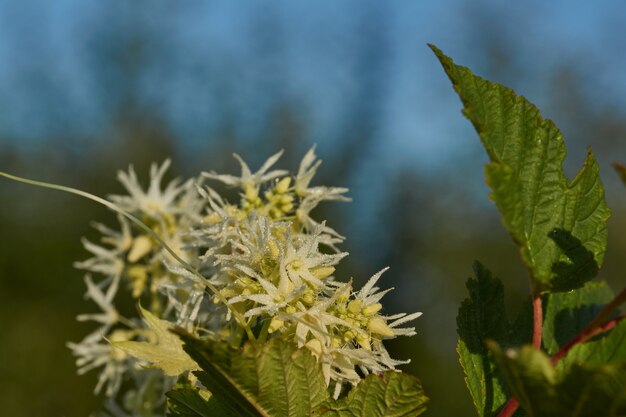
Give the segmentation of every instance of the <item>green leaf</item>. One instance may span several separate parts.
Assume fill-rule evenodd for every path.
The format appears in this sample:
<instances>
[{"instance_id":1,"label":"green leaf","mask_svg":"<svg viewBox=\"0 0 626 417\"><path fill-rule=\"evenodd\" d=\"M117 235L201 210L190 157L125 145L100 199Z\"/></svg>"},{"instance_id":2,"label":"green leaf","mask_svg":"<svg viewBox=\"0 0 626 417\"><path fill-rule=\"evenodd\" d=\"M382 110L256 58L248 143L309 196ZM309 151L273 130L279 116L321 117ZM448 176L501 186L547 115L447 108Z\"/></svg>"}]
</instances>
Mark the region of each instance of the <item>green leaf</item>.
<instances>
[{"instance_id":1,"label":"green leaf","mask_svg":"<svg viewBox=\"0 0 626 417\"><path fill-rule=\"evenodd\" d=\"M459 341L457 346L460 362L464 370L466 382L478 414L483 417L494 416L508 399L491 354L484 344L487 339L494 340L505 346L516 346L530 341L532 334L532 308L529 302L525 303L518 318L513 324L509 323L504 302L503 286L500 280L493 275L477 261L474 265L475 278L468 279L467 286L470 296L462 302L457 318Z\"/></svg>"},{"instance_id":2,"label":"green leaf","mask_svg":"<svg viewBox=\"0 0 626 417\"><path fill-rule=\"evenodd\" d=\"M182 334L185 349L203 370L195 373L202 383L230 413L225 415L258 416L313 416L329 398L320 369L315 358L306 350L297 350L286 343L275 340L259 346L247 343L242 350L224 349L219 345L203 342L191 336Z\"/></svg>"},{"instance_id":3,"label":"green leaf","mask_svg":"<svg viewBox=\"0 0 626 417\"><path fill-rule=\"evenodd\" d=\"M552 121L542 118L538 109L530 102L507 87L487 81L473 74L468 68L457 65L437 48L431 45L464 105L463 112L476 129L491 161L486 167L486 178L492 192L491 197L501 213L504 225L520 249L521 255L531 272L535 291L566 290L578 287L595 276L604 259L607 235L606 222L611 214L604 200L604 192L595 158L589 149L583 168L571 182L565 177L562 166L566 153L561 133Z\"/></svg>"},{"instance_id":4,"label":"green leaf","mask_svg":"<svg viewBox=\"0 0 626 417\"><path fill-rule=\"evenodd\" d=\"M227 413L215 399L211 396L210 392L205 390L201 392L199 389L193 387L189 384L177 386L166 394L168 399L168 417L197 417L227 415Z\"/></svg>"},{"instance_id":5,"label":"green leaf","mask_svg":"<svg viewBox=\"0 0 626 417\"><path fill-rule=\"evenodd\" d=\"M587 342L574 346L558 364L558 369L565 369L575 364L590 366L598 366L609 363L617 363L626 362L626 320L621 320L617 326L610 331Z\"/></svg>"},{"instance_id":6,"label":"green leaf","mask_svg":"<svg viewBox=\"0 0 626 417\"><path fill-rule=\"evenodd\" d=\"M566 293L552 293L544 296L543 347L549 355L553 355L562 347L573 339L586 325L590 323L603 308L607 304L613 299L613 292L605 282L588 283L582 288Z\"/></svg>"},{"instance_id":7,"label":"green leaf","mask_svg":"<svg viewBox=\"0 0 626 417\"><path fill-rule=\"evenodd\" d=\"M149 362L155 367L162 369L168 376L177 376L187 371L199 369L196 363L183 351L182 340L168 330L175 324L158 318L148 311L140 307L140 312L149 328L156 339L156 343L132 341L125 341L111 342L112 346L122 350L128 354L141 360Z\"/></svg>"},{"instance_id":8,"label":"green leaf","mask_svg":"<svg viewBox=\"0 0 626 417\"><path fill-rule=\"evenodd\" d=\"M206 401L205 408L199 407L199 393L190 387L180 387L169 393L170 401L170 411L173 417L222 416L268 416L272 417L349 416L387 417L396 416L416 416L425 411L428 400L424 394L419 380L405 374L391 371L378 375L370 375L350 391L345 398L337 401L330 398L319 364L308 350L295 348L292 344L276 339L260 345L247 344L241 349L229 348L222 344L203 341L176 329L184 343L184 348L203 370L194 372L198 379L213 395ZM202 414L210 410L212 414Z\"/></svg>"},{"instance_id":9,"label":"green leaf","mask_svg":"<svg viewBox=\"0 0 626 417\"><path fill-rule=\"evenodd\" d=\"M587 365L572 365L571 367L555 370L546 354L529 345L516 350L510 349L504 352L493 342L490 346L498 363L508 387L518 400L529 417L606 417L626 415L626 363L624 362L594 367Z\"/></svg>"},{"instance_id":10,"label":"green leaf","mask_svg":"<svg viewBox=\"0 0 626 417\"><path fill-rule=\"evenodd\" d=\"M398 372L389 371L379 375L370 375L353 388L346 397L329 406L328 410L321 414L325 417L382 417L417 416L425 412L429 400L424 394L421 384L417 378Z\"/></svg>"}]
</instances>

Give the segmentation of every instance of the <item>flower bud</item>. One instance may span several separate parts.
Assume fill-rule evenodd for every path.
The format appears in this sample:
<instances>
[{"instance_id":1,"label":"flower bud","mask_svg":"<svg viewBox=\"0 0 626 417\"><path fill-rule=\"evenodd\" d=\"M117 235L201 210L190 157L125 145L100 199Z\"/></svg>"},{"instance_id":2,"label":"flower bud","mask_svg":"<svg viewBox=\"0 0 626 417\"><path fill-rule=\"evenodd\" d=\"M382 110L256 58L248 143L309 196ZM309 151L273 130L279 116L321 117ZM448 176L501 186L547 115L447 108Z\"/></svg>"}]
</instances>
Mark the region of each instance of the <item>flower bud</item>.
<instances>
[{"instance_id":1,"label":"flower bud","mask_svg":"<svg viewBox=\"0 0 626 417\"><path fill-rule=\"evenodd\" d=\"M209 215L205 216L202 220L204 224L210 225L214 225L219 223L222 221L222 217L216 212L214 212Z\"/></svg>"},{"instance_id":2,"label":"flower bud","mask_svg":"<svg viewBox=\"0 0 626 417\"><path fill-rule=\"evenodd\" d=\"M150 252L152 248L152 242L149 236L141 235L134 239L132 246L128 254L127 258L129 262L134 263Z\"/></svg>"},{"instance_id":3,"label":"flower bud","mask_svg":"<svg viewBox=\"0 0 626 417\"><path fill-rule=\"evenodd\" d=\"M394 336L394 332L387 324L384 319L378 316L372 318L369 322L368 327L371 333L379 335L385 337L390 337Z\"/></svg>"},{"instance_id":4,"label":"flower bud","mask_svg":"<svg viewBox=\"0 0 626 417\"><path fill-rule=\"evenodd\" d=\"M334 273L335 269L335 267L331 266L327 266L323 267L318 267L310 270L310 271L313 275L319 279L324 279L328 277Z\"/></svg>"},{"instance_id":5,"label":"flower bud","mask_svg":"<svg viewBox=\"0 0 626 417\"><path fill-rule=\"evenodd\" d=\"M276 192L280 194L283 194L287 192L289 188L291 181L291 177L285 177L278 182L275 187Z\"/></svg>"},{"instance_id":6,"label":"flower bud","mask_svg":"<svg viewBox=\"0 0 626 417\"><path fill-rule=\"evenodd\" d=\"M322 352L322 346L321 342L317 339L313 339L309 341L304 345L312 352L312 354L317 358L321 357Z\"/></svg>"},{"instance_id":7,"label":"flower bud","mask_svg":"<svg viewBox=\"0 0 626 417\"><path fill-rule=\"evenodd\" d=\"M363 314L367 316L372 316L374 315L381 310L382 306L380 303L375 303L365 306L362 310Z\"/></svg>"},{"instance_id":8,"label":"flower bud","mask_svg":"<svg viewBox=\"0 0 626 417\"><path fill-rule=\"evenodd\" d=\"M285 322L281 320L276 317L273 317L268 328L268 333L273 333L282 328Z\"/></svg>"},{"instance_id":9,"label":"flower bud","mask_svg":"<svg viewBox=\"0 0 626 417\"><path fill-rule=\"evenodd\" d=\"M350 312L354 314L356 314L360 313L361 309L362 301L357 299L358 300L353 300L349 302L347 307Z\"/></svg>"},{"instance_id":10,"label":"flower bud","mask_svg":"<svg viewBox=\"0 0 626 417\"><path fill-rule=\"evenodd\" d=\"M371 341L370 337L366 333L362 332L356 336L356 340L359 345L363 348L367 350L371 350Z\"/></svg>"},{"instance_id":11,"label":"flower bud","mask_svg":"<svg viewBox=\"0 0 626 417\"><path fill-rule=\"evenodd\" d=\"M147 271L145 266L137 265L133 265L128 269L127 274L131 280L132 294L133 298L138 298L144 290L147 279Z\"/></svg>"},{"instance_id":12,"label":"flower bud","mask_svg":"<svg viewBox=\"0 0 626 417\"><path fill-rule=\"evenodd\" d=\"M247 201L252 202L256 201L258 197L258 191L254 185L250 183L247 183L243 185L243 189L245 198Z\"/></svg>"},{"instance_id":13,"label":"flower bud","mask_svg":"<svg viewBox=\"0 0 626 417\"><path fill-rule=\"evenodd\" d=\"M274 240L269 240L268 245L269 253L272 258L278 258L280 254L280 252L278 246Z\"/></svg>"}]
</instances>

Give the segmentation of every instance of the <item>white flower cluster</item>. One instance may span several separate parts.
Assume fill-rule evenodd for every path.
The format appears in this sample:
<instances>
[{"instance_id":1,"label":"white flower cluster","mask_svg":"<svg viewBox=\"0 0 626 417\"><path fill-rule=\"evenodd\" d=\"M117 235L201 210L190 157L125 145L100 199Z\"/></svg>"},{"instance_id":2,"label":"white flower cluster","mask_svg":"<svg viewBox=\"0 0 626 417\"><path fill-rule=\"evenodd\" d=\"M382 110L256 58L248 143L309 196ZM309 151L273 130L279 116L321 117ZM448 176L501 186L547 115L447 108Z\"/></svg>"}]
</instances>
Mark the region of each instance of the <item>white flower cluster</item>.
<instances>
[{"instance_id":1,"label":"white flower cluster","mask_svg":"<svg viewBox=\"0 0 626 417\"><path fill-rule=\"evenodd\" d=\"M344 238L325 223L314 220L310 214L321 201L347 201L345 188L310 186L320 162L312 149L304 157L295 176L281 170L271 170L282 154L274 154L254 173L238 155L234 155L242 167L240 176L205 173L196 181L170 183L163 191L160 184L168 163L152 167L150 187L143 192L133 170L119 175L130 196L112 196L111 200L146 223L186 262L202 273L198 276L181 267L149 234L133 233L126 221L120 219L121 231L114 231L99 225L106 248L85 241L85 246L94 256L77 266L105 276L98 284L87 276L88 296L100 306L102 314L80 316L78 320L94 320L102 326L78 344L69 344L76 355L80 373L96 367L103 367L96 391L106 385L106 396L116 397L122 378L133 378L136 383L133 398L145 388L139 374L151 371L138 366L137 358L162 368L170 376L178 374L190 362L179 346L164 347L157 334L166 321L184 327L197 334L237 346L251 333L259 343L270 338L281 338L311 351L320 362L327 386L333 384L336 398L346 384L356 385L366 374L392 370L403 362L391 359L382 341L401 335L414 335L414 328L400 327L422 313L383 315L380 300L390 290L380 291L376 284L385 269L374 275L360 291L353 291L352 282L341 282L334 278L335 267L347 254L336 249ZM147 309L144 320L122 318L112 303L122 282ZM240 190L238 203L227 202L212 186L202 184L207 180L215 180ZM158 385L165 388L172 382L165 377ZM171 358L158 358L165 351ZM159 363L176 363L176 368Z\"/></svg>"}]
</instances>

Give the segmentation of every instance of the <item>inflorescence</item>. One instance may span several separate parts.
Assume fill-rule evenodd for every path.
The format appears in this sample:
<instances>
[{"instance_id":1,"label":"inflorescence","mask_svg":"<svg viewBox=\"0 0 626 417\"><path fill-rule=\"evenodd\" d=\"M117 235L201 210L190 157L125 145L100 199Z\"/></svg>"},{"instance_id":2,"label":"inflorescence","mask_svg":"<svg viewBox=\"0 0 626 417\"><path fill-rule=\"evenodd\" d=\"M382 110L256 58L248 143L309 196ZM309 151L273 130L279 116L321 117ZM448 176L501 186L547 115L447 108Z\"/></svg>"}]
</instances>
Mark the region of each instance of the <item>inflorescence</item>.
<instances>
[{"instance_id":1,"label":"inflorescence","mask_svg":"<svg viewBox=\"0 0 626 417\"><path fill-rule=\"evenodd\" d=\"M105 391L108 413L117 416L135 415L150 407L154 412L163 404L147 399L172 387L177 377L196 366L182 349L182 344L166 330L172 326L180 326L198 336L239 347L249 333L256 335L257 341L279 338L309 350L319 361L326 382L337 398L346 384L356 385L365 375L390 370L403 363L390 357L383 343L387 339L415 334L414 328L400 326L419 317L422 313L384 315L380 300L389 290L380 290L376 285L385 269L378 272L358 291L353 290L352 281L343 282L334 278L335 266L348 254L336 248L345 239L330 226L313 218L310 213L323 201L348 201L345 188L310 185L321 162L312 148L304 157L296 174L272 168L283 152L273 155L255 172L236 154L241 167L241 176L204 172L200 177L183 182L175 179L162 189L163 178L170 161L151 167L149 187L144 191L132 167L117 176L129 194L109 196L110 201L145 223L185 262L199 273L193 273L173 257L153 235L134 230L126 219L120 216L118 231L99 224L94 225L102 235L100 245L84 240L84 246L93 256L75 266L90 272L85 278L86 296L97 304L102 313L80 315L77 320L96 321L100 326L78 343L67 344L76 356L79 373L101 368L95 392ZM141 308L143 318L122 316L116 307L116 299L125 287ZM205 182L216 181L239 190L239 202L231 203Z\"/></svg>"}]
</instances>

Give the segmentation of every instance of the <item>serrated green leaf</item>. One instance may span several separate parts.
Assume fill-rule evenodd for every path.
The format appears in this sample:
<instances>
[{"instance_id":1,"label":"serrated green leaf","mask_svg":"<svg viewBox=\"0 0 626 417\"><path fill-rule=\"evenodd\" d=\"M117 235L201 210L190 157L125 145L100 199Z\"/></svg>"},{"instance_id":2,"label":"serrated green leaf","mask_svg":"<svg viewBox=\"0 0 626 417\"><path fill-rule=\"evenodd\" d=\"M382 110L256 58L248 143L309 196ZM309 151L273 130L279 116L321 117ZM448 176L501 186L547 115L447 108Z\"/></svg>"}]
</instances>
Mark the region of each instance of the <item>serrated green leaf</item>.
<instances>
[{"instance_id":1,"label":"serrated green leaf","mask_svg":"<svg viewBox=\"0 0 626 417\"><path fill-rule=\"evenodd\" d=\"M211 416L287 417L336 416L365 416L369 417L416 416L425 411L428 400L424 394L419 379L404 374L391 371L378 375L370 375L349 392L346 397L337 401L330 398L319 364L308 350L295 348L292 344L275 339L260 345L247 344L240 350L229 348L224 345L200 340L177 329L183 341L185 350L200 366L202 370L194 372L200 382L213 393L206 407L213 407ZM178 391L167 395L179 402L172 405L186 411L190 408L197 410L198 395L187 387L178 387ZM186 414L173 414L173 417L186 417Z\"/></svg>"},{"instance_id":2,"label":"serrated green leaf","mask_svg":"<svg viewBox=\"0 0 626 417\"><path fill-rule=\"evenodd\" d=\"M552 293L544 296L543 347L549 355L553 355L562 347L573 339L586 325L590 323L601 310L607 304L613 299L613 292L605 282L592 282L579 289L564 293Z\"/></svg>"},{"instance_id":3,"label":"serrated green leaf","mask_svg":"<svg viewBox=\"0 0 626 417\"><path fill-rule=\"evenodd\" d=\"M525 303L523 308L518 318L513 324L509 323L504 302L503 286L500 280L493 275L477 261L474 265L475 278L468 279L467 286L470 296L462 302L457 318L459 341L457 346L460 362L464 370L466 383L479 416L484 417L494 416L508 399L491 354L484 344L486 340L494 340L504 346L516 346L529 341L532 334L532 310L529 302Z\"/></svg>"},{"instance_id":4,"label":"serrated green leaf","mask_svg":"<svg viewBox=\"0 0 626 417\"><path fill-rule=\"evenodd\" d=\"M353 388L345 398L329 406L328 410L321 414L324 417L408 417L417 416L425 412L429 400L424 394L420 381L416 378L399 372L388 371L380 375L370 375Z\"/></svg>"},{"instance_id":5,"label":"serrated green leaf","mask_svg":"<svg viewBox=\"0 0 626 417\"><path fill-rule=\"evenodd\" d=\"M457 65L437 48L431 45L464 105L463 112L476 129L491 161L486 167L486 179L492 191L491 197L500 211L505 227L519 246L522 257L532 273L534 290L541 291L550 289L567 290L578 287L595 276L604 258L607 235L606 222L611 214L604 200L604 190L598 174L599 170L592 153L589 149L583 168L571 182L565 177L562 166L566 153L561 133L552 121L542 118L538 109L524 97L516 95L511 89L475 76L468 68Z\"/></svg>"},{"instance_id":6,"label":"serrated green leaf","mask_svg":"<svg viewBox=\"0 0 626 417\"><path fill-rule=\"evenodd\" d=\"M546 354L529 345L519 349L503 351L495 343L490 345L508 387L518 400L529 417L613 417L626 415L626 362L596 366L581 366L575 364L569 367L555 370Z\"/></svg>"},{"instance_id":7,"label":"serrated green leaf","mask_svg":"<svg viewBox=\"0 0 626 417\"><path fill-rule=\"evenodd\" d=\"M220 349L219 345L209 344L183 334L184 348L203 370L195 372L201 382L232 415L251 416L284 416L295 417L316 415L322 406L329 398L321 371L316 360L308 350L298 350L284 342L274 340L258 346L247 343L242 350Z\"/></svg>"},{"instance_id":8,"label":"serrated green leaf","mask_svg":"<svg viewBox=\"0 0 626 417\"><path fill-rule=\"evenodd\" d=\"M157 343L129 341L125 341L111 342L112 346L122 350L128 354L139 359L150 363L155 367L162 369L168 376L177 376L187 371L199 369L197 365L184 351L182 341L177 336L170 332L170 329L174 324L158 318L148 311L140 307L140 311L150 331L152 331Z\"/></svg>"},{"instance_id":9,"label":"serrated green leaf","mask_svg":"<svg viewBox=\"0 0 626 417\"><path fill-rule=\"evenodd\" d=\"M188 385L186 386L178 386L171 390L166 394L168 399L168 417L199 417L212 416L229 415L221 406L211 395L208 391L201 392L196 388Z\"/></svg>"}]
</instances>

